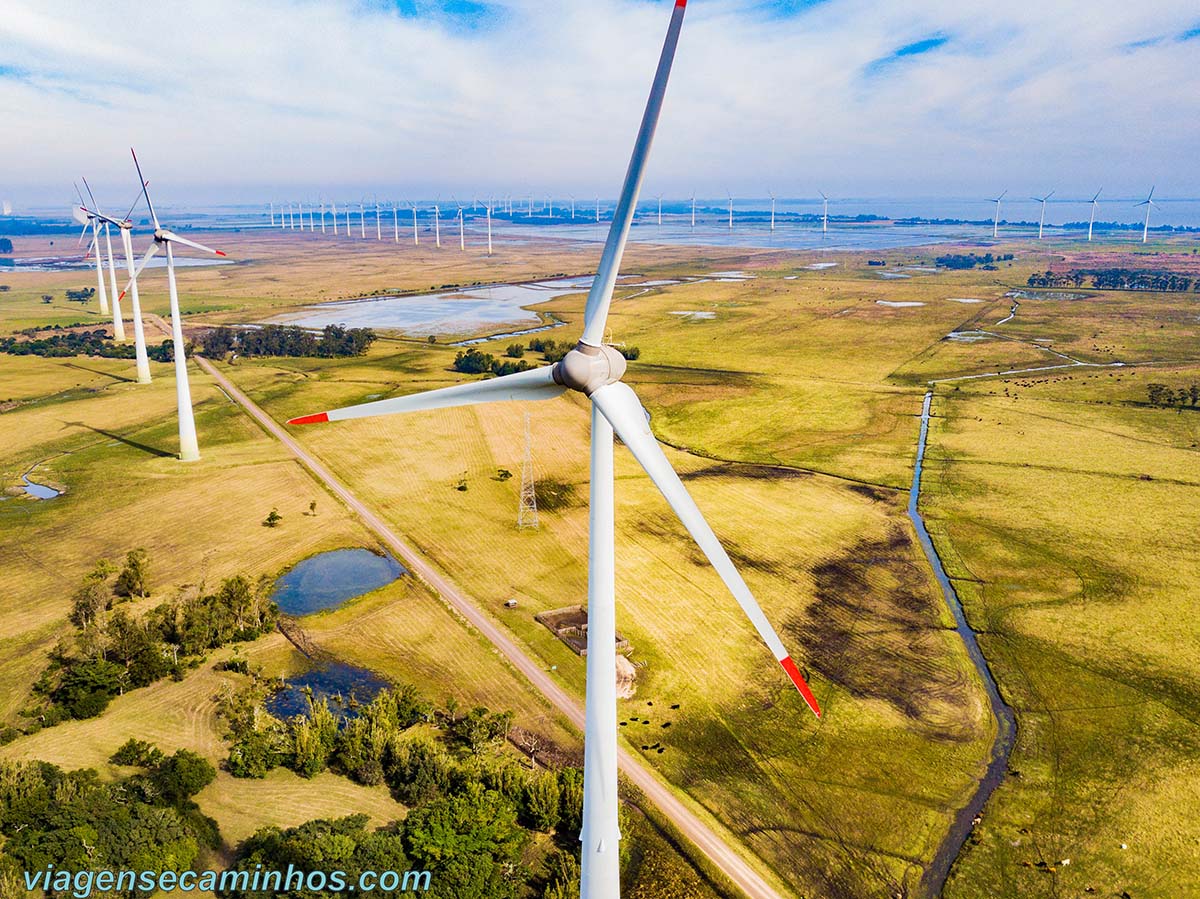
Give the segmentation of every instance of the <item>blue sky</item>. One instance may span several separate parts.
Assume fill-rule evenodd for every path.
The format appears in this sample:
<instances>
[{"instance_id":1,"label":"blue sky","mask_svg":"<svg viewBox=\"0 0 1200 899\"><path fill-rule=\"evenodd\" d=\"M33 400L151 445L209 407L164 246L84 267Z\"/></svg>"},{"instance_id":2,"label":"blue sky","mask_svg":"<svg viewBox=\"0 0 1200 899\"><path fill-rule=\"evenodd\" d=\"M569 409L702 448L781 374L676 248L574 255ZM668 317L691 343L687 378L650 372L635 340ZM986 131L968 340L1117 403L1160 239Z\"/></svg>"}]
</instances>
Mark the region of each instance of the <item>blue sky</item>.
<instances>
[{"instance_id":1,"label":"blue sky","mask_svg":"<svg viewBox=\"0 0 1200 899\"><path fill-rule=\"evenodd\" d=\"M118 194L132 182L127 147L135 144L161 184L183 198L267 199L334 189L392 196L480 192L614 194L621 177L671 7L671 0L399 0L265 0L251 4L222 0L193 4L9 2L0 23L0 116L9 131L0 194L23 202L69 200L69 183L81 174ZM1029 194L1057 187L1060 194L1142 194L1152 182L1163 196L1200 196L1194 149L1199 144L1200 16L1192 0L1066 0L999 3L970 0L692 0L646 188L651 193L814 196L819 189L839 196Z\"/></svg>"}]
</instances>

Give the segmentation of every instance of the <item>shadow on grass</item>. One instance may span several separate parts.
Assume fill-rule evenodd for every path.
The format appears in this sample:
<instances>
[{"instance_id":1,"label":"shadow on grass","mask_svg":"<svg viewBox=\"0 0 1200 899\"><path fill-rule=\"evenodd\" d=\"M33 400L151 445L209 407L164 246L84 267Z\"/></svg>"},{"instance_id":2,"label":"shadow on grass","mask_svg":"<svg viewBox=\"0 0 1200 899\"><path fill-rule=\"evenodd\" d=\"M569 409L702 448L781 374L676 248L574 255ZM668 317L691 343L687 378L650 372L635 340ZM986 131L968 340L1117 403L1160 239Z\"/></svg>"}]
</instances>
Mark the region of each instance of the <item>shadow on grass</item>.
<instances>
[{"instance_id":1,"label":"shadow on grass","mask_svg":"<svg viewBox=\"0 0 1200 899\"><path fill-rule=\"evenodd\" d=\"M177 454L135 441L113 432L91 426L79 421L62 421L64 427L77 427L85 429L119 442L125 445L157 457L173 458Z\"/></svg>"},{"instance_id":2,"label":"shadow on grass","mask_svg":"<svg viewBox=\"0 0 1200 899\"><path fill-rule=\"evenodd\" d=\"M92 368L73 362L63 363L65 367L76 369L82 371L107 377L119 382L134 383L136 379L97 369Z\"/></svg>"}]
</instances>

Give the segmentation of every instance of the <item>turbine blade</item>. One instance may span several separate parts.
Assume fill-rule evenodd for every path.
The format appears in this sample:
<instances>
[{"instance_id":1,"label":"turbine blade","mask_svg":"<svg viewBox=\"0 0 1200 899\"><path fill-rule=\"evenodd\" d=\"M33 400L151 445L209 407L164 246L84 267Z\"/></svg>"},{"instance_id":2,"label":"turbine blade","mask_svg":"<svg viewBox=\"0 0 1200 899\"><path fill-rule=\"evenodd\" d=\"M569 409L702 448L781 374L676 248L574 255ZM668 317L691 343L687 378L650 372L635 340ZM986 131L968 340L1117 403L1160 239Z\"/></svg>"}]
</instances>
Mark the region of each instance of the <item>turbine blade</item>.
<instances>
[{"instance_id":1,"label":"turbine blade","mask_svg":"<svg viewBox=\"0 0 1200 899\"><path fill-rule=\"evenodd\" d=\"M649 153L658 121L686 7L686 0L676 0L658 65L624 182L595 279L588 295L585 312L585 324L582 342L598 347L603 341L606 321L623 253L633 219Z\"/></svg>"},{"instance_id":2,"label":"turbine blade","mask_svg":"<svg viewBox=\"0 0 1200 899\"><path fill-rule=\"evenodd\" d=\"M653 481L685 527L697 543L813 712L820 718L821 713L817 700L746 584L669 462L650 430L643 407L632 389L620 381L603 386L591 394L592 400Z\"/></svg>"},{"instance_id":3,"label":"turbine blade","mask_svg":"<svg viewBox=\"0 0 1200 899\"><path fill-rule=\"evenodd\" d=\"M148 182L144 177L140 169L140 165L132 147L131 152L138 175L139 181L142 186L142 192L145 197L156 232L159 228L159 223L153 206L148 194Z\"/></svg>"},{"instance_id":4,"label":"turbine blade","mask_svg":"<svg viewBox=\"0 0 1200 899\"><path fill-rule=\"evenodd\" d=\"M206 246L182 237L171 231L164 229L161 232L162 239L181 244L222 257L227 255L222 251L213 249Z\"/></svg>"},{"instance_id":5,"label":"turbine blade","mask_svg":"<svg viewBox=\"0 0 1200 899\"><path fill-rule=\"evenodd\" d=\"M496 378L460 384L445 388L357 405L291 419L286 423L295 425L319 423L418 411L423 411L489 402L551 399L560 395L566 389L553 380L553 366L545 366Z\"/></svg>"},{"instance_id":6,"label":"turbine blade","mask_svg":"<svg viewBox=\"0 0 1200 899\"><path fill-rule=\"evenodd\" d=\"M139 263L119 295L118 300L123 299L130 288L140 275L142 271L154 255L158 252L160 245L157 241L153 241L148 250Z\"/></svg>"}]
</instances>

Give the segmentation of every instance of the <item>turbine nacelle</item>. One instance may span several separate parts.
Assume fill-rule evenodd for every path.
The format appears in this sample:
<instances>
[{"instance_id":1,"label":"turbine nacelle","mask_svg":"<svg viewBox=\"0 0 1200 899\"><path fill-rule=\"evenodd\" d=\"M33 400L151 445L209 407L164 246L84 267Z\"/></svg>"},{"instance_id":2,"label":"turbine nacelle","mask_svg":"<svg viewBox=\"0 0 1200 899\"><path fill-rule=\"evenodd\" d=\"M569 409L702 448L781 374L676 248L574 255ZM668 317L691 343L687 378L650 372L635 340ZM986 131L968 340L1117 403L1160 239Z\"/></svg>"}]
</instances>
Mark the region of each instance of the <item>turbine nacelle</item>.
<instances>
[{"instance_id":1,"label":"turbine nacelle","mask_svg":"<svg viewBox=\"0 0 1200 899\"><path fill-rule=\"evenodd\" d=\"M568 389L578 391L590 397L599 388L620 381L627 369L626 359L619 351L607 345L591 346L581 341L552 367L552 374L554 382Z\"/></svg>"}]
</instances>

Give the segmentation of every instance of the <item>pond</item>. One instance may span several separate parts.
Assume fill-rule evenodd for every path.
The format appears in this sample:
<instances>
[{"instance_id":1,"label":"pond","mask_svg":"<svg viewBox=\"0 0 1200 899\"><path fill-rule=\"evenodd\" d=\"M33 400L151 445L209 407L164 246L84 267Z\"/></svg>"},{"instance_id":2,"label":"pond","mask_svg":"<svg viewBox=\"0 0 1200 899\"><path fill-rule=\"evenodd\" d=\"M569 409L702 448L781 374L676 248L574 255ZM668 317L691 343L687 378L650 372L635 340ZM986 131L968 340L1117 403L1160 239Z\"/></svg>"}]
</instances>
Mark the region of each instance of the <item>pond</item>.
<instances>
[{"instance_id":1,"label":"pond","mask_svg":"<svg viewBox=\"0 0 1200 899\"><path fill-rule=\"evenodd\" d=\"M333 660L286 679L283 687L275 692L266 702L267 711L279 719L308 714L308 690L314 700L327 699L331 710L338 715L354 718L357 706L366 704L390 685L388 681L369 670Z\"/></svg>"},{"instance_id":2,"label":"pond","mask_svg":"<svg viewBox=\"0 0 1200 899\"><path fill-rule=\"evenodd\" d=\"M376 553L362 548L329 551L305 559L278 579L271 597L285 615L300 616L335 607L348 600L372 591L395 580L405 573L404 567L389 555Z\"/></svg>"},{"instance_id":3,"label":"pond","mask_svg":"<svg viewBox=\"0 0 1200 899\"><path fill-rule=\"evenodd\" d=\"M33 482L28 477L23 475L24 487L25 492L39 499L51 499L61 495L61 491L55 489L51 487Z\"/></svg>"}]
</instances>

